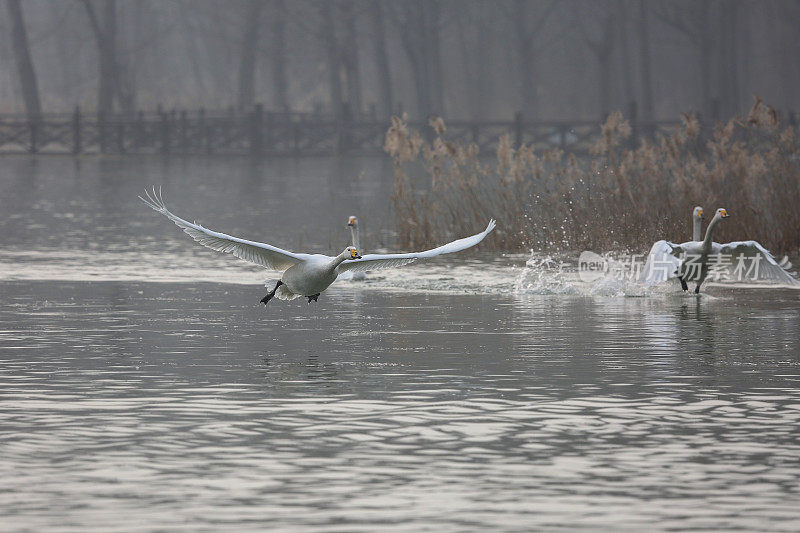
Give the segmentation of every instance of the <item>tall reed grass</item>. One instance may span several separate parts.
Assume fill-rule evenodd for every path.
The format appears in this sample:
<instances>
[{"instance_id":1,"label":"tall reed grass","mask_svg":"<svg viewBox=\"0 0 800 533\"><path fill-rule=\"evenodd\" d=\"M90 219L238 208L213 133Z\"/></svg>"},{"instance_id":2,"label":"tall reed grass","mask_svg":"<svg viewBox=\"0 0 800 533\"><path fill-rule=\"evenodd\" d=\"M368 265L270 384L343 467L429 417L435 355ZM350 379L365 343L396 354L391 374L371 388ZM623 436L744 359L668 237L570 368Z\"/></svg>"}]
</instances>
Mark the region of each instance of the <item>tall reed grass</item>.
<instances>
[{"instance_id":1,"label":"tall reed grass","mask_svg":"<svg viewBox=\"0 0 800 533\"><path fill-rule=\"evenodd\" d=\"M662 238L680 242L691 239L691 208L700 204L710 216L717 207L726 207L731 215L715 234L715 241L757 240L775 252L796 252L800 246L800 146L796 126L781 124L774 110L758 99L748 114L717 125L705 140L696 117L684 114L680 128L656 141L643 140L636 149L626 148L632 129L619 112L611 114L601 128L600 135L589 156L580 159L556 149L537 153L529 146L514 147L508 135L500 138L493 162L480 155L477 145L448 141L444 120L437 118L429 121L436 135L430 143L396 116L386 135L385 150L393 158L395 170L393 204L400 244L408 249L435 245L451 238L482 230L491 216L499 220L495 234L484 241L483 248L507 251L584 249L646 251L651 243Z\"/></svg>"}]
</instances>

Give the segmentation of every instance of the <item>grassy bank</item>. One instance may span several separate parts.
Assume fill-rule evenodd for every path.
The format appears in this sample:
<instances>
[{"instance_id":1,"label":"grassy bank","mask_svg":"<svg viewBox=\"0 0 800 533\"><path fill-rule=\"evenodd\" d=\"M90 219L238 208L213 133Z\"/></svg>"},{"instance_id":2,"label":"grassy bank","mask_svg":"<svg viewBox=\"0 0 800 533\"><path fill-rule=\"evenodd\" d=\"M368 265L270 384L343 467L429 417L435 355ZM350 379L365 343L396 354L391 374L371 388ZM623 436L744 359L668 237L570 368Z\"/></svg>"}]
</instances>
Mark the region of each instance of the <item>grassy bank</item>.
<instances>
[{"instance_id":1,"label":"grassy bank","mask_svg":"<svg viewBox=\"0 0 800 533\"><path fill-rule=\"evenodd\" d=\"M453 237L482 230L490 217L498 219L496 234L483 243L483 248L507 251L546 250L646 250L655 241L664 238L680 242L690 239L690 212L696 204L704 207L709 217L717 207L726 207L731 215L715 234L715 241L757 240L777 253L796 252L800 246L800 148L797 128L780 122L773 109L758 100L748 114L717 125L708 139L701 139L699 122L692 115L683 115L682 125L668 136L642 143L635 149L625 148L632 129L619 113L610 114L589 157L580 160L557 149L536 153L528 146L513 147L508 135L501 138L493 161L487 163L475 145L449 141L442 119L430 120L436 137L429 143L396 116L387 134L385 148L395 163L393 204L400 244L405 250L435 245ZM425 173L424 183L410 177L410 170L421 165Z\"/></svg>"}]
</instances>

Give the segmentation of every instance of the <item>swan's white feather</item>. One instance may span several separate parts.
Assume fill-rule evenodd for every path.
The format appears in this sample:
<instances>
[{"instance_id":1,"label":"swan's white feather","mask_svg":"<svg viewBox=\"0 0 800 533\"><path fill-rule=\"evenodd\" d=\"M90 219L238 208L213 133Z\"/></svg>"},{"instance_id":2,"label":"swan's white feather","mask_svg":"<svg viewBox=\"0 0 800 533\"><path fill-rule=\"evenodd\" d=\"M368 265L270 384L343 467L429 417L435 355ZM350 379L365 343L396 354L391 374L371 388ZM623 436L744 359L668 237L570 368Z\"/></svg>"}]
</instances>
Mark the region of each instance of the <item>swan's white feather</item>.
<instances>
[{"instance_id":1,"label":"swan's white feather","mask_svg":"<svg viewBox=\"0 0 800 533\"><path fill-rule=\"evenodd\" d=\"M483 232L465 238L459 239L433 249L420 252L393 254L368 254L359 259L344 261L338 268L339 272L349 271L358 272L391 268L408 264L417 260L457 252L478 244L496 227L496 221L492 219Z\"/></svg>"},{"instance_id":2,"label":"swan's white feather","mask_svg":"<svg viewBox=\"0 0 800 533\"><path fill-rule=\"evenodd\" d=\"M292 292L285 284L281 284L277 289L275 293L275 297L282 300L290 301L302 297L303 295Z\"/></svg>"},{"instance_id":3,"label":"swan's white feather","mask_svg":"<svg viewBox=\"0 0 800 533\"><path fill-rule=\"evenodd\" d=\"M189 222L177 216L167 209L160 191L153 188L152 192L145 191L146 198L139 197L145 204L170 219L186 233L199 243L211 249L225 253L230 253L243 260L260 265L268 269L279 271L283 271L308 258L308 254L293 253L268 244L243 239L210 230L198 224Z\"/></svg>"},{"instance_id":4,"label":"swan's white feather","mask_svg":"<svg viewBox=\"0 0 800 533\"><path fill-rule=\"evenodd\" d=\"M459 251L479 243L495 226L495 221L491 220L485 231L479 234L457 240L434 249L417 253L403 254L373 254L354 260L345 260L346 257L357 257L357 247L349 247L335 257L318 254L293 253L267 244L241 239L207 229L198 224L189 222L173 214L167 209L160 191L145 191L145 197L138 197L148 206L170 219L200 244L217 251L233 254L237 257L273 270L284 271L281 277L282 284L275 289L274 296L282 300L292 300L302 296L309 297L317 296L335 281L340 272L374 270L404 265L415 260ZM272 297L268 294L265 303Z\"/></svg>"},{"instance_id":5,"label":"swan's white feather","mask_svg":"<svg viewBox=\"0 0 800 533\"><path fill-rule=\"evenodd\" d=\"M756 241L736 241L725 244L712 243L712 254L719 254L730 256L732 260L727 269L729 275L733 278L739 256L749 259L760 257L757 270L753 269L748 275L748 279L766 280L784 284L793 285L798 284L798 280L788 270L792 264L788 262L779 264L771 253Z\"/></svg>"},{"instance_id":6,"label":"swan's white feather","mask_svg":"<svg viewBox=\"0 0 800 533\"><path fill-rule=\"evenodd\" d=\"M666 240L662 240L654 243L648 255L646 263L641 276L642 282L648 285L664 282L675 277L680 266L681 262L674 253L675 245Z\"/></svg>"},{"instance_id":7,"label":"swan's white feather","mask_svg":"<svg viewBox=\"0 0 800 533\"><path fill-rule=\"evenodd\" d=\"M792 264L787 260L778 263L772 254L757 241L736 241L724 244L712 242L709 257L709 263L714 263L713 257L720 256L730 258L729 262L719 262L724 268L714 264L719 274L727 274L727 279L734 280L742 273L736 271L740 256L745 259L746 279L754 281L771 281L777 283L791 285L798 284L798 280L790 271ZM702 252L702 241L691 241L677 245L664 240L653 243L640 279L647 285L663 282L675 277L680 269L683 256L700 256ZM750 270L751 261L759 256L758 267Z\"/></svg>"}]
</instances>

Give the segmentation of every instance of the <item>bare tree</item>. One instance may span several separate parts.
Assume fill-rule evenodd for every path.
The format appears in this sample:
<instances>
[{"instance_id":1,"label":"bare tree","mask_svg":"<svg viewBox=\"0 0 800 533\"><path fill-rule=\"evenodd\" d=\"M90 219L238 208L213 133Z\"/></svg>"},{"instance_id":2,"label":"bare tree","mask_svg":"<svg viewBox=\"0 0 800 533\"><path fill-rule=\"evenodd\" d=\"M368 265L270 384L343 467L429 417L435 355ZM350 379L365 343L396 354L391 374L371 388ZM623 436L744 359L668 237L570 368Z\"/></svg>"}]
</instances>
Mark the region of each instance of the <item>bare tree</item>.
<instances>
[{"instance_id":1,"label":"bare tree","mask_svg":"<svg viewBox=\"0 0 800 533\"><path fill-rule=\"evenodd\" d=\"M113 111L113 106L115 99L126 113L132 114L134 110L131 106L133 99L126 96L122 81L121 70L117 55L117 25L116 0L103 0L103 18L102 27L91 0L82 0L97 44L99 60L98 113L109 114Z\"/></svg>"},{"instance_id":2,"label":"bare tree","mask_svg":"<svg viewBox=\"0 0 800 533\"><path fill-rule=\"evenodd\" d=\"M488 24L483 9L485 5L480 2L472 2L464 5L464 9L455 15L458 42L461 54L462 68L466 81L465 88L469 112L472 119L477 119L487 116L489 86L491 81L489 71L488 57L491 49Z\"/></svg>"},{"instance_id":3,"label":"bare tree","mask_svg":"<svg viewBox=\"0 0 800 533\"><path fill-rule=\"evenodd\" d=\"M526 0L515 0L514 9L512 14L520 72L520 89L523 111L536 117L538 110L536 64L538 52L537 47L537 41L557 4L556 0L551 0L539 14L533 14L530 9L531 3Z\"/></svg>"},{"instance_id":4,"label":"bare tree","mask_svg":"<svg viewBox=\"0 0 800 533\"><path fill-rule=\"evenodd\" d=\"M12 44L27 114L30 120L38 120L41 115L41 107L37 79L32 60L20 0L7 0L7 5L12 24Z\"/></svg>"},{"instance_id":5,"label":"bare tree","mask_svg":"<svg viewBox=\"0 0 800 533\"><path fill-rule=\"evenodd\" d=\"M712 75L711 67L712 63L712 39L711 16L712 0L693 0L685 4L671 3L660 3L652 6L653 12L658 16L658 20L670 26L685 36L696 49L699 60L699 72L697 78L700 82L700 91L703 113L710 115L713 114L713 108L711 87Z\"/></svg>"},{"instance_id":6,"label":"bare tree","mask_svg":"<svg viewBox=\"0 0 800 533\"><path fill-rule=\"evenodd\" d=\"M239 73L239 86L238 107L241 112L253 108L255 94L255 81L256 59L258 47L260 20L263 4L262 0L249 0L245 14L245 27L242 44Z\"/></svg>"},{"instance_id":7,"label":"bare tree","mask_svg":"<svg viewBox=\"0 0 800 533\"><path fill-rule=\"evenodd\" d=\"M358 40L356 28L356 14L352 3L348 2L343 2L340 4L344 26L344 37L343 42L340 48L341 56L341 63L344 68L345 79L347 84L347 101L352 112L357 114L362 111L362 102L360 74Z\"/></svg>"},{"instance_id":8,"label":"bare tree","mask_svg":"<svg viewBox=\"0 0 800 533\"><path fill-rule=\"evenodd\" d=\"M386 49L386 33L382 7L378 0L372 0L370 6L370 12L373 34L373 41L375 64L377 76L379 103L379 108L382 117L388 118L393 113L393 102L391 76L389 65L389 61Z\"/></svg>"},{"instance_id":9,"label":"bare tree","mask_svg":"<svg viewBox=\"0 0 800 533\"><path fill-rule=\"evenodd\" d=\"M580 14L577 15L579 28L583 36L583 41L595 57L597 61L600 90L600 105L602 116L607 115L611 110L612 53L614 48L615 32L613 13L606 10L601 17L593 13L592 17L600 19L599 35L594 35L587 27Z\"/></svg>"},{"instance_id":10,"label":"bare tree","mask_svg":"<svg viewBox=\"0 0 800 533\"><path fill-rule=\"evenodd\" d=\"M274 92L274 103L277 108L281 110L288 110L290 106L288 96L287 59L287 55L286 34L285 30L286 24L286 7L283 0L274 0L272 32L272 47L271 54Z\"/></svg>"},{"instance_id":11,"label":"bare tree","mask_svg":"<svg viewBox=\"0 0 800 533\"><path fill-rule=\"evenodd\" d=\"M418 114L424 118L434 113L444 115L443 87L439 40L440 20L440 7L438 1L410 0L396 5L398 9L393 12L394 21L399 30L401 45L408 60L414 82Z\"/></svg>"},{"instance_id":12,"label":"bare tree","mask_svg":"<svg viewBox=\"0 0 800 533\"><path fill-rule=\"evenodd\" d=\"M639 50L642 96L642 119L651 121L654 117L653 91L651 79L650 42L649 23L649 11L646 6L644 0L639 0L639 8L638 12L639 18L638 28L639 36Z\"/></svg>"},{"instance_id":13,"label":"bare tree","mask_svg":"<svg viewBox=\"0 0 800 533\"><path fill-rule=\"evenodd\" d=\"M323 1L320 5L320 33L323 37L323 44L326 50L331 107L334 114L338 117L342 111L343 99L342 97L343 93L341 76L340 72L341 66L341 58L336 31L336 20L335 16L336 12L332 7L332 2Z\"/></svg>"}]
</instances>

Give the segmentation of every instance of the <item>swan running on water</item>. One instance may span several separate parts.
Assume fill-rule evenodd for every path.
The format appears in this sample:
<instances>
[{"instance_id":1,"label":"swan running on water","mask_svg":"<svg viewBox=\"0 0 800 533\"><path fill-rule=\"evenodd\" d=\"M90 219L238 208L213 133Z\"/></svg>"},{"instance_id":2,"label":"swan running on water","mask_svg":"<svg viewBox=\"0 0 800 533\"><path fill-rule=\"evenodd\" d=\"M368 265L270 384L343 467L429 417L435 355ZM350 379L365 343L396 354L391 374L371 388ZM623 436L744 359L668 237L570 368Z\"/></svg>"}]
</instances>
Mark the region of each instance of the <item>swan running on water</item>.
<instances>
[{"instance_id":1,"label":"swan running on water","mask_svg":"<svg viewBox=\"0 0 800 533\"><path fill-rule=\"evenodd\" d=\"M784 260L779 264L768 250L756 241L737 241L725 244L714 243L712 239L714 230L721 220L730 216L725 208L719 208L710 222L703 241L692 241L677 245L665 240L655 242L650 251L642 276L644 282L650 285L676 277L680 280L683 291L688 290L687 281L696 282L695 293L699 293L701 285L713 270L714 275L735 277L744 275L753 280L768 280L783 284L794 285L799 282L786 270L792 265Z\"/></svg>"},{"instance_id":2,"label":"swan running on water","mask_svg":"<svg viewBox=\"0 0 800 533\"><path fill-rule=\"evenodd\" d=\"M456 240L436 248L420 252L392 254L369 254L362 257L355 246L349 246L340 254L334 257L318 254L293 253L271 245L247 240L216 232L182 219L168 210L159 191L153 188L152 192L145 190L145 197L138 197L148 206L170 219L198 243L214 250L231 254L246 261L260 265L271 270L282 271L283 275L274 288L260 301L266 305L273 296L283 300L291 300L302 297L308 298L308 302L317 301L320 294L331 285L342 272L361 272L395 267L411 263L418 259L424 259L460 251L478 244L493 230L496 224L492 218L484 231L472 236Z\"/></svg>"}]
</instances>

